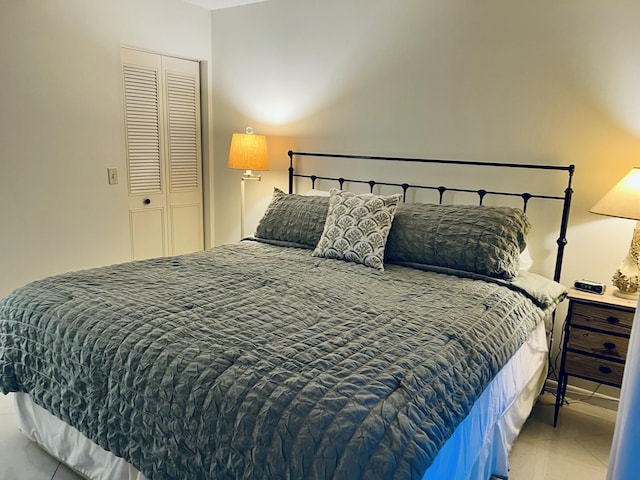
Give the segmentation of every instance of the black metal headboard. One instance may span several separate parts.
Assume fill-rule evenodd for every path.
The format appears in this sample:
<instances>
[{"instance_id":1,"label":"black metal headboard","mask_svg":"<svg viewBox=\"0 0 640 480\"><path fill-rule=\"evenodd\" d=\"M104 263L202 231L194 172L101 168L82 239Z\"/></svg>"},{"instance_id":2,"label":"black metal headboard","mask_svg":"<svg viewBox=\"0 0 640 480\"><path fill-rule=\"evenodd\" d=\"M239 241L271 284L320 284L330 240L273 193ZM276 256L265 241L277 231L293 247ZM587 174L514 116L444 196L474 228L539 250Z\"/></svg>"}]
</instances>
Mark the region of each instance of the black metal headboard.
<instances>
[{"instance_id":1,"label":"black metal headboard","mask_svg":"<svg viewBox=\"0 0 640 480\"><path fill-rule=\"evenodd\" d=\"M376 186L401 187L405 201L408 189L431 190L439 192L439 200L442 204L444 192L461 192L477 194L481 205L486 195L495 195L521 198L523 202L523 210L526 211L529 200L535 198L562 201L562 213L558 239L556 240L557 246L554 274L554 280L559 282L560 278L565 247L567 243L566 236L572 195L573 191L571 186L575 165L562 166L471 161L377 156L299 152L289 151L289 193L293 193L294 177L309 178L314 189L317 180L338 181L341 190L345 183L365 184L369 186L371 193ZM516 192L476 189L458 188L443 186L423 185L411 183L399 183L369 180L299 174L294 171L294 157L314 157L338 159L351 159L448 165L488 167L499 167L515 169L542 170L566 172L567 176L566 187L562 195L539 194L528 192Z\"/></svg>"}]
</instances>

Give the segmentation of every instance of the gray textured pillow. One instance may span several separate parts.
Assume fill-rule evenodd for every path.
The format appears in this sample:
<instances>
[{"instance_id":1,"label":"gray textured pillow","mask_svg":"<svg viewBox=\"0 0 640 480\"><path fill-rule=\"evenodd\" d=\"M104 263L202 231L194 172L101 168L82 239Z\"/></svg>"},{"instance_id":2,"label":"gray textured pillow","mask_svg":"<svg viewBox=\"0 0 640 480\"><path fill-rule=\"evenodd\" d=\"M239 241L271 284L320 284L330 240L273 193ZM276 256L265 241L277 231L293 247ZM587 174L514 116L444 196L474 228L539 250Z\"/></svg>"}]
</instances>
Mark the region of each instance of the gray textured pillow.
<instances>
[{"instance_id":1,"label":"gray textured pillow","mask_svg":"<svg viewBox=\"0 0 640 480\"><path fill-rule=\"evenodd\" d=\"M510 280L517 276L520 252L526 247L526 236L530 229L530 224L524 212L519 209L505 207L423 204L399 204L387 242L386 255L387 261L420 263L458 269Z\"/></svg>"},{"instance_id":2,"label":"gray textured pillow","mask_svg":"<svg viewBox=\"0 0 640 480\"><path fill-rule=\"evenodd\" d=\"M350 261L383 270L384 252L387 238L393 219L396 206L402 195L381 196L372 194L358 194L332 189L329 201L329 210L320 241L314 251L313 256Z\"/></svg>"},{"instance_id":3,"label":"gray textured pillow","mask_svg":"<svg viewBox=\"0 0 640 480\"><path fill-rule=\"evenodd\" d=\"M258 224L255 234L256 238L283 242L287 242L293 246L297 246L305 248L315 248L322 234L326 219L329 206L329 197L307 196L285 193L278 188L274 188L273 198L264 215Z\"/></svg>"}]
</instances>

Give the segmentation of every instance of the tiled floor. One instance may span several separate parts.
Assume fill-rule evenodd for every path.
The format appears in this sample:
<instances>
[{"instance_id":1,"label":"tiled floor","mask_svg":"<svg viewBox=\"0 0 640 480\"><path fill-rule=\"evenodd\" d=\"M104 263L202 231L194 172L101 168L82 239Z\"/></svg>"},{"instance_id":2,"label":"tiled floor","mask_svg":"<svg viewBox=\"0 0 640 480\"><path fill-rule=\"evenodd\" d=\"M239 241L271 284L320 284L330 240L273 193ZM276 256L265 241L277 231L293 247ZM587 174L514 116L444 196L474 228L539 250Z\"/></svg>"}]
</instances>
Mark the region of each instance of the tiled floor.
<instances>
[{"instance_id":1,"label":"tiled floor","mask_svg":"<svg viewBox=\"0 0 640 480\"><path fill-rule=\"evenodd\" d=\"M540 398L514 446L509 458L511 470L509 480L583 480L605 480L611 444L615 425L617 402L612 401L575 397L569 400L570 404L561 407L557 428L552 427L555 397L545 394Z\"/></svg>"},{"instance_id":2,"label":"tiled floor","mask_svg":"<svg viewBox=\"0 0 640 480\"><path fill-rule=\"evenodd\" d=\"M0 480L78 480L83 478L50 456L33 443L28 440L19 432L16 417L13 406L13 399L11 395L6 396L0 393Z\"/></svg>"},{"instance_id":3,"label":"tiled floor","mask_svg":"<svg viewBox=\"0 0 640 480\"><path fill-rule=\"evenodd\" d=\"M557 429L552 427L553 411L553 397L545 394L538 402L519 437L510 456L511 470L509 480L605 480L611 441L615 423L615 402L604 402L593 399L576 399L562 408ZM78 480L82 478L49 456L22 436L18 429L11 396L0 395L0 480Z\"/></svg>"}]
</instances>

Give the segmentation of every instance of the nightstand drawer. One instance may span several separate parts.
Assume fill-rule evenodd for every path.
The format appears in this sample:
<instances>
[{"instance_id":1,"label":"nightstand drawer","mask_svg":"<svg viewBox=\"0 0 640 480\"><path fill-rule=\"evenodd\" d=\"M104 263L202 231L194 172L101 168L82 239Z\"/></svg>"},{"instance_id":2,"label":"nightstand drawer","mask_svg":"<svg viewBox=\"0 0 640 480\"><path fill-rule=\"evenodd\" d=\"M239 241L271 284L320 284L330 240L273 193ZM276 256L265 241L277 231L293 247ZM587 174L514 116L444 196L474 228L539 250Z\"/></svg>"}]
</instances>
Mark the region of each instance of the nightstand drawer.
<instances>
[{"instance_id":1,"label":"nightstand drawer","mask_svg":"<svg viewBox=\"0 0 640 480\"><path fill-rule=\"evenodd\" d=\"M628 338L577 328L571 328L571 331L567 346L571 349L583 351L587 353L601 355L609 357L613 359L624 361L626 357L629 340Z\"/></svg>"},{"instance_id":2,"label":"nightstand drawer","mask_svg":"<svg viewBox=\"0 0 640 480\"><path fill-rule=\"evenodd\" d=\"M592 304L586 304L575 302L573 306L571 318L571 324L591 328L603 330L611 332L629 335L633 321L634 312L630 311L625 311L600 305Z\"/></svg>"},{"instance_id":3,"label":"nightstand drawer","mask_svg":"<svg viewBox=\"0 0 640 480\"><path fill-rule=\"evenodd\" d=\"M594 381L604 382L612 385L621 386L624 368L624 364L587 356L572 352L566 352L565 369L565 373L571 375L575 375L587 378Z\"/></svg>"}]
</instances>

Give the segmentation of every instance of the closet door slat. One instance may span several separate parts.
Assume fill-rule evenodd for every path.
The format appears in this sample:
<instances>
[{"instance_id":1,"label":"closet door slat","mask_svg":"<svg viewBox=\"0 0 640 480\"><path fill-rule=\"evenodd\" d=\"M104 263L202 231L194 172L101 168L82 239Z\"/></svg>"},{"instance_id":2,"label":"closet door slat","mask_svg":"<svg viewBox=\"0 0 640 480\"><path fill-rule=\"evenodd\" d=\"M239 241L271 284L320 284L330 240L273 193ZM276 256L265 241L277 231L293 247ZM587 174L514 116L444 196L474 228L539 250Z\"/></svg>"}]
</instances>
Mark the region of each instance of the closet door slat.
<instances>
[{"instance_id":1,"label":"closet door slat","mask_svg":"<svg viewBox=\"0 0 640 480\"><path fill-rule=\"evenodd\" d=\"M158 71L151 68L124 65L125 106L127 147L127 152L129 163L129 189L131 195L158 193L162 191L159 114L158 95Z\"/></svg>"},{"instance_id":2,"label":"closet door slat","mask_svg":"<svg viewBox=\"0 0 640 480\"><path fill-rule=\"evenodd\" d=\"M190 190L195 190L199 188L199 178L198 171L199 163L198 138L197 134L199 113L197 109L198 93L198 79L191 75L169 71L166 75L168 122L168 144L170 161L169 165L170 187L171 191Z\"/></svg>"}]
</instances>

